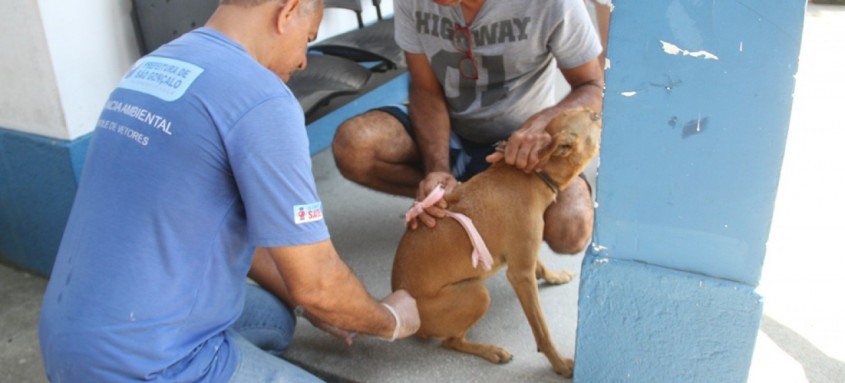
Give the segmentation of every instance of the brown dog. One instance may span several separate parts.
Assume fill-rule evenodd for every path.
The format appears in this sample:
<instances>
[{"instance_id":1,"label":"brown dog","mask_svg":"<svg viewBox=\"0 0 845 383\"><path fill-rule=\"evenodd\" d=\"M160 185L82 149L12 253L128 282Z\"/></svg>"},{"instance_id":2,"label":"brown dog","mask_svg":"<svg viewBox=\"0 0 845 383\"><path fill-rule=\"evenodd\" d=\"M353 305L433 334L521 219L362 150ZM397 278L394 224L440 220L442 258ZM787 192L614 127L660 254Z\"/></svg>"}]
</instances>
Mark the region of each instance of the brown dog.
<instances>
[{"instance_id":1,"label":"brown dog","mask_svg":"<svg viewBox=\"0 0 845 383\"><path fill-rule=\"evenodd\" d=\"M556 198L557 192L578 175L598 152L601 126L599 114L585 108L568 111L551 121L545 130L553 137L552 145L540 153L540 158L549 159L541 174L528 174L500 161L457 187L445 197L450 211L462 213L471 218L493 256L493 268L488 271L472 266L470 258L472 246L467 234L457 221L449 218L440 219L434 229L422 226L415 230L407 230L399 243L392 271L392 290L405 289L416 299L422 325L416 335L424 338L433 337L443 339L443 347L476 355L495 363L508 362L512 357L508 351L498 346L471 342L465 339L467 332L486 312L490 303L489 292L482 282L507 264L507 276L520 302L534 334L539 351L545 354L557 373L570 377L573 370L573 361L560 356L551 339L540 305L537 280L542 279L553 284L567 283L572 275L566 272L553 273L547 270L538 258L538 251L543 239L543 214Z\"/></svg>"}]
</instances>

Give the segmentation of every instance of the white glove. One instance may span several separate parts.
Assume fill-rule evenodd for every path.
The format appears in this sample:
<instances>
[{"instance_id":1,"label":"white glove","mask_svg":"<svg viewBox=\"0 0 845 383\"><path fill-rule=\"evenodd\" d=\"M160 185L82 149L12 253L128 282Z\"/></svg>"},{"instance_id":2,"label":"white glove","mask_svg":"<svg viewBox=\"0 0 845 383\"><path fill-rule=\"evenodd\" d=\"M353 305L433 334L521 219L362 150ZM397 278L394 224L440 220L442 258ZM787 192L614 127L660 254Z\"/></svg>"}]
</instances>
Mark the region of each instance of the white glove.
<instances>
[{"instance_id":1,"label":"white glove","mask_svg":"<svg viewBox=\"0 0 845 383\"><path fill-rule=\"evenodd\" d=\"M412 335L418 331L420 326L420 322L419 313L417 308L415 299L404 290L398 290L393 293L382 300L381 303L393 316L396 322L393 334L391 338L386 340L392 341Z\"/></svg>"}]
</instances>

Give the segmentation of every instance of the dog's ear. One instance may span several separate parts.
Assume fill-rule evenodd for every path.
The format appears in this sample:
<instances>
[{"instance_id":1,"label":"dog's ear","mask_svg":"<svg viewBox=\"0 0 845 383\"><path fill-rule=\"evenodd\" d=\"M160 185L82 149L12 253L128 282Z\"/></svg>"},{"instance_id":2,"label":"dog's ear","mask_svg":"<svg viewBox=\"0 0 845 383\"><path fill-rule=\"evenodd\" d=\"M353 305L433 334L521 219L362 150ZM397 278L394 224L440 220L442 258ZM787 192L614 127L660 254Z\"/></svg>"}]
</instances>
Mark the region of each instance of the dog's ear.
<instances>
[{"instance_id":1,"label":"dog's ear","mask_svg":"<svg viewBox=\"0 0 845 383\"><path fill-rule=\"evenodd\" d=\"M571 151L573 147L571 143L571 139L567 142L562 142L556 145L554 152L553 151L552 156L559 156L566 155Z\"/></svg>"},{"instance_id":2,"label":"dog's ear","mask_svg":"<svg viewBox=\"0 0 845 383\"><path fill-rule=\"evenodd\" d=\"M552 157L564 156L569 154L573 148L574 138L570 137L569 133L565 131L562 131L552 136L552 142L538 153L538 158L545 159Z\"/></svg>"}]
</instances>

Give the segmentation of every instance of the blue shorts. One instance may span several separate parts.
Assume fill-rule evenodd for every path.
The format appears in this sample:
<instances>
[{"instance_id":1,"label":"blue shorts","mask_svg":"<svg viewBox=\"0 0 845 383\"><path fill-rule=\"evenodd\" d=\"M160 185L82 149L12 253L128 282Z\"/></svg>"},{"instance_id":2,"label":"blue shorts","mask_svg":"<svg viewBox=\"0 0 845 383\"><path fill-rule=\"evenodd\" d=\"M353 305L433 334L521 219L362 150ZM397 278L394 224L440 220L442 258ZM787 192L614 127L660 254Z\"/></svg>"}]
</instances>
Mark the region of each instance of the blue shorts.
<instances>
[{"instance_id":1,"label":"blue shorts","mask_svg":"<svg viewBox=\"0 0 845 383\"><path fill-rule=\"evenodd\" d=\"M462 138L452 132L450 138L450 163L451 171L457 180L463 182L488 168L490 164L486 162L486 157L495 151L495 143L477 143ZM402 124L412 140L416 141L414 131L405 105L392 105L374 109L390 114Z\"/></svg>"}]
</instances>

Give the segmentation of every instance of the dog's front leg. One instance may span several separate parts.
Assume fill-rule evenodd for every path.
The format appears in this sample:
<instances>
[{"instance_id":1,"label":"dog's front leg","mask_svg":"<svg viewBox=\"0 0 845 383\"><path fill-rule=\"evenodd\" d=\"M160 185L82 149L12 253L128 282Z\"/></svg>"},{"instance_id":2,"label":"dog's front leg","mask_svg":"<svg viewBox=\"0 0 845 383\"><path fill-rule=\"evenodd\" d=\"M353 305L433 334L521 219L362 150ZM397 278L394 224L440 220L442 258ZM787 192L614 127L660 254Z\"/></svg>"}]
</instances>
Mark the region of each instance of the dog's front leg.
<instances>
[{"instance_id":1,"label":"dog's front leg","mask_svg":"<svg viewBox=\"0 0 845 383\"><path fill-rule=\"evenodd\" d=\"M556 372L566 377L572 377L574 363L572 359L563 358L558 352L552 341L542 310L533 262L530 267L513 267L517 265L510 265L507 272L507 277L519 300L528 321L532 329L539 352L545 354Z\"/></svg>"}]
</instances>

